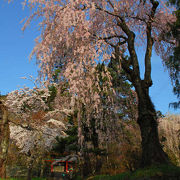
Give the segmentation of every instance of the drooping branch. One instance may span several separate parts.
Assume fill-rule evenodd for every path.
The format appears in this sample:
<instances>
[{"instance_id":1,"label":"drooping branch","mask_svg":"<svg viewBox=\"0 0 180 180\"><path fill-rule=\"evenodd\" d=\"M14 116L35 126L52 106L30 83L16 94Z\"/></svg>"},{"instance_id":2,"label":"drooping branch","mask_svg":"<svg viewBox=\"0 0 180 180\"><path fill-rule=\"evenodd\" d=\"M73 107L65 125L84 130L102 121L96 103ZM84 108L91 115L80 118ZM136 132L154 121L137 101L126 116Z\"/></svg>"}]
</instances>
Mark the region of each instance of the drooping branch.
<instances>
[{"instance_id":1,"label":"drooping branch","mask_svg":"<svg viewBox=\"0 0 180 180\"><path fill-rule=\"evenodd\" d=\"M127 41L127 38L125 36L121 35L114 35L110 36L102 38L100 39L109 40L114 38L123 39Z\"/></svg>"},{"instance_id":2,"label":"drooping branch","mask_svg":"<svg viewBox=\"0 0 180 180\"><path fill-rule=\"evenodd\" d=\"M136 20L146 23L146 19L144 18L142 18L137 15L138 16L128 16L128 17L133 19Z\"/></svg>"},{"instance_id":3,"label":"drooping branch","mask_svg":"<svg viewBox=\"0 0 180 180\"><path fill-rule=\"evenodd\" d=\"M132 82L133 72L130 68L130 66L132 63L131 58L130 60L126 60L123 56L124 55L120 53L120 51L119 46L116 46L115 49L115 57L116 61L120 60L123 70L126 72L128 80Z\"/></svg>"},{"instance_id":4,"label":"drooping branch","mask_svg":"<svg viewBox=\"0 0 180 180\"><path fill-rule=\"evenodd\" d=\"M93 36L96 38L98 38L98 40L103 40L109 45L114 48L117 48L115 47L120 46L128 42L126 41L128 40L125 36L121 35L114 35L106 37L98 37L94 34ZM118 38L119 40L120 41L116 44L114 44L108 41L114 39L114 38ZM123 39L123 41L120 40Z\"/></svg>"}]
</instances>

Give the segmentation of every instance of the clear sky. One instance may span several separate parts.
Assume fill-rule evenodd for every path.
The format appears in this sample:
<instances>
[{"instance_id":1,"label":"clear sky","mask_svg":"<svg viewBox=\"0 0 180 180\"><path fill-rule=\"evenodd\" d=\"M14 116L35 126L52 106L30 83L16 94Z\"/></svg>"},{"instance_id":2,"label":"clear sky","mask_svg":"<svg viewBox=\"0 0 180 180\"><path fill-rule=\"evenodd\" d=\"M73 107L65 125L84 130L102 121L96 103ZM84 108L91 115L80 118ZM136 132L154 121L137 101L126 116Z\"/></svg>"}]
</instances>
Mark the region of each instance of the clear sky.
<instances>
[{"instance_id":1,"label":"clear sky","mask_svg":"<svg viewBox=\"0 0 180 180\"><path fill-rule=\"evenodd\" d=\"M0 33L0 90L1 94L5 94L25 85L32 87L33 85L28 81L20 78L30 75L37 76L37 71L38 69L35 62L35 59L29 62L29 56L33 48L34 44L34 40L39 34L38 28L36 23L32 24L29 28L26 29L24 33L21 30L23 24L20 23L20 21L29 15L28 9L22 10L21 0L15 0L9 4L6 2L9 0L0 0L0 26L1 24ZM176 96L172 92L172 88L170 79L167 72L163 66L160 58L153 54L152 61L152 73L153 85L150 90L150 94L153 102L157 110L159 110L165 114L166 112L178 113L178 111L174 111L173 109L169 109L169 103L177 100ZM138 52L138 55L141 56L141 52Z\"/></svg>"}]
</instances>

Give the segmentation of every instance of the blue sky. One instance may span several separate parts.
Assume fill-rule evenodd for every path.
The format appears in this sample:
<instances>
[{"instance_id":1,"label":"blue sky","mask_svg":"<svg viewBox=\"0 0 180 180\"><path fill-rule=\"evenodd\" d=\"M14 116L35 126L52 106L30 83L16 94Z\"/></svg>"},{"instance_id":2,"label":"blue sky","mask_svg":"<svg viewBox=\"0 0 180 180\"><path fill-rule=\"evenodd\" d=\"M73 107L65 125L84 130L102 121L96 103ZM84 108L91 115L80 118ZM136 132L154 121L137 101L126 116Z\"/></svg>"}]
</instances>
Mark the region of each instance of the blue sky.
<instances>
[{"instance_id":1,"label":"blue sky","mask_svg":"<svg viewBox=\"0 0 180 180\"><path fill-rule=\"evenodd\" d=\"M21 29L23 25L19 22L30 14L29 13L28 9L22 10L21 0L15 0L8 5L7 0L0 0L0 23L1 25L0 34L0 90L1 94L5 94L25 85L31 87L34 85L28 81L20 78L30 75L37 76L37 71L38 69L35 62L35 59L29 61L29 56L33 48L34 44L34 40L39 34L37 25L33 24L22 33ZM161 59L155 55L153 55L152 60L152 73L153 85L150 90L150 93L152 100L155 105L156 109L162 111L164 114L168 112L175 113L179 112L168 108L170 102L177 100L176 96L172 93L172 88L170 79L161 62Z\"/></svg>"},{"instance_id":2,"label":"blue sky","mask_svg":"<svg viewBox=\"0 0 180 180\"><path fill-rule=\"evenodd\" d=\"M23 33L21 30L23 24L20 23L21 20L27 16L28 16L29 12L26 8L23 12L20 0L16 0L9 4L8 4L6 0L0 0L0 23L1 25L0 34L0 82L1 82L0 86L0 90L1 94L5 94L13 90L17 89L18 85L22 86L25 85L32 86L32 84L26 80L20 78L29 75L37 76L37 69L36 65L35 60L29 61L29 56L35 43L34 42L35 37L39 35L38 28L34 26L29 28Z\"/></svg>"}]
</instances>

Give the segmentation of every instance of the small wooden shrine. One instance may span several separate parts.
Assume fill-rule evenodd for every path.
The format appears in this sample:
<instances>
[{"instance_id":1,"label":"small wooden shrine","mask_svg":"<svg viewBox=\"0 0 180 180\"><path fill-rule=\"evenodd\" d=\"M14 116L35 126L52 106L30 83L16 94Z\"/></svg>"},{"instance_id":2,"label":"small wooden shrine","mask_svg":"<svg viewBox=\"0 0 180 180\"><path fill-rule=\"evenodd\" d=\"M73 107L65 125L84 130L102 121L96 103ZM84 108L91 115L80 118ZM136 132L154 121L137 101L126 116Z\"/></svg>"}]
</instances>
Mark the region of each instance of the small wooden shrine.
<instances>
[{"instance_id":1,"label":"small wooden shrine","mask_svg":"<svg viewBox=\"0 0 180 180\"><path fill-rule=\"evenodd\" d=\"M78 158L79 157L70 155L62 158L57 159L45 160L46 162L50 162L50 166L52 174L53 173L65 173L67 174L74 171L74 168L75 170L77 165L78 159Z\"/></svg>"}]
</instances>

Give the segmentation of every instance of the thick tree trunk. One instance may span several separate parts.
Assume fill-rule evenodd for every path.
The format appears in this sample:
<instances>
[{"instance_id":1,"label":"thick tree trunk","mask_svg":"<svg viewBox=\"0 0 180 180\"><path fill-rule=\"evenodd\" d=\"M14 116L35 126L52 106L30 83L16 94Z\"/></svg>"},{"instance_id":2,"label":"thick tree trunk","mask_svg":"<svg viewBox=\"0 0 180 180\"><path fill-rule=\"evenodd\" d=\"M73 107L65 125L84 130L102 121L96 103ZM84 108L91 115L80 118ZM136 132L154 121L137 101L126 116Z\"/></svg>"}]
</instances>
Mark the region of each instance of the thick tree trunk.
<instances>
[{"instance_id":1,"label":"thick tree trunk","mask_svg":"<svg viewBox=\"0 0 180 180\"><path fill-rule=\"evenodd\" d=\"M92 170L91 165L89 154L88 152L84 152L83 157L84 162L83 165L83 169L82 167L83 171L82 174L83 172L83 177L86 177L91 174Z\"/></svg>"},{"instance_id":2,"label":"thick tree trunk","mask_svg":"<svg viewBox=\"0 0 180 180\"><path fill-rule=\"evenodd\" d=\"M140 127L141 134L142 140L142 160L141 165L142 167L149 166L153 164L160 164L169 163L169 160L167 155L163 150L161 145L159 141L158 130L157 116L156 113L154 106L150 98L149 93L149 88L146 88L143 84L140 86L136 86L136 90L138 97L138 121L137 121Z\"/></svg>"},{"instance_id":3,"label":"thick tree trunk","mask_svg":"<svg viewBox=\"0 0 180 180\"><path fill-rule=\"evenodd\" d=\"M135 43L136 33L131 30L123 17L117 19L117 25L123 30L127 37L127 40L126 40L129 53L129 58L125 58L125 53L121 53L119 42L115 47L115 55L117 62L121 62L122 67L126 74L129 81L132 82L138 96L138 123L140 127L142 140L142 166L147 166L152 164L156 164L168 163L169 161L167 156L163 150L160 144L158 135L157 120L156 112L149 95L149 88L152 84L151 73L151 63L152 51L154 40L152 35L153 23L152 25L159 3L159 2L155 0L151 0L150 2L152 6L150 11L149 16L145 24L146 28L146 49L144 63L145 61L145 69L144 78L145 79L141 80L139 63L138 58L135 47Z\"/></svg>"},{"instance_id":4,"label":"thick tree trunk","mask_svg":"<svg viewBox=\"0 0 180 180\"><path fill-rule=\"evenodd\" d=\"M6 168L7 156L9 141L9 131L8 114L6 109L0 100L0 178L6 178Z\"/></svg>"},{"instance_id":5,"label":"thick tree trunk","mask_svg":"<svg viewBox=\"0 0 180 180\"><path fill-rule=\"evenodd\" d=\"M27 164L28 168L27 175L27 180L31 180L32 178L33 162L33 157L29 156L31 157L28 157L28 166Z\"/></svg>"},{"instance_id":6,"label":"thick tree trunk","mask_svg":"<svg viewBox=\"0 0 180 180\"><path fill-rule=\"evenodd\" d=\"M45 171L45 167L46 165L44 160L42 160L40 170L40 176L41 178L44 177Z\"/></svg>"},{"instance_id":7,"label":"thick tree trunk","mask_svg":"<svg viewBox=\"0 0 180 180\"><path fill-rule=\"evenodd\" d=\"M98 135L96 131L96 125L95 127L96 121L96 119L92 118L91 121L91 126L92 134L94 134L90 137L91 139L94 150L100 150L99 146L99 142ZM95 152L94 151L95 160L94 169L96 174L98 174L100 171L102 167L102 164L100 155Z\"/></svg>"},{"instance_id":8,"label":"thick tree trunk","mask_svg":"<svg viewBox=\"0 0 180 180\"><path fill-rule=\"evenodd\" d=\"M30 168L32 167L28 168L27 179L27 180L31 180L32 178L32 168Z\"/></svg>"},{"instance_id":9,"label":"thick tree trunk","mask_svg":"<svg viewBox=\"0 0 180 180\"><path fill-rule=\"evenodd\" d=\"M80 148L80 152L82 161L81 174L83 177L87 177L92 171L90 159L87 145L87 133L85 129L86 127L86 123L85 125L84 121L86 118L85 110L85 106L83 104L79 102L78 104L78 108L79 108L77 116L78 122L78 143Z\"/></svg>"},{"instance_id":10,"label":"thick tree trunk","mask_svg":"<svg viewBox=\"0 0 180 180\"><path fill-rule=\"evenodd\" d=\"M96 174L99 174L102 167L102 163L101 156L97 155L96 154L96 159L95 170Z\"/></svg>"}]
</instances>

